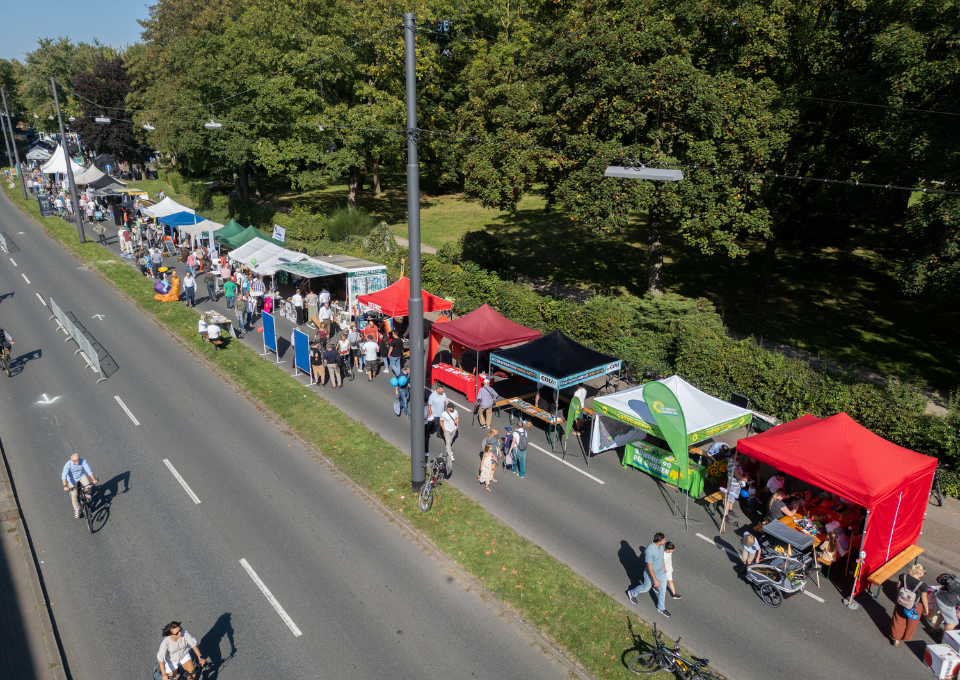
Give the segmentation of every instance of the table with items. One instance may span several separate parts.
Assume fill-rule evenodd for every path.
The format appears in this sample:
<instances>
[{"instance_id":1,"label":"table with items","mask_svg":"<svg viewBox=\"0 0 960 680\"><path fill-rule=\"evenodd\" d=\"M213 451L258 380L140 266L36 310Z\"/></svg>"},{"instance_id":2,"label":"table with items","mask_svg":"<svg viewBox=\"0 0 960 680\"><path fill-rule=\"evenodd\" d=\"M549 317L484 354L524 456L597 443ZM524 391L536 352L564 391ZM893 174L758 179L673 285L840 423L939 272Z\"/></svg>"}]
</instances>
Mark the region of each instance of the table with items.
<instances>
[{"instance_id":1,"label":"table with items","mask_svg":"<svg viewBox=\"0 0 960 680\"><path fill-rule=\"evenodd\" d=\"M431 377L431 383L438 382L443 384L463 393L468 401L472 402L476 402L476 393L478 384L482 385L482 378L445 363L439 363L432 366Z\"/></svg>"},{"instance_id":2,"label":"table with items","mask_svg":"<svg viewBox=\"0 0 960 680\"><path fill-rule=\"evenodd\" d=\"M622 463L623 467L632 466L645 472L656 478L674 485L678 484L680 466L672 452L654 446L642 440L636 440L627 444ZM706 468L690 460L689 465L689 471L685 478L680 484L680 489L688 491L691 496L698 498L702 496L706 477Z\"/></svg>"},{"instance_id":3,"label":"table with items","mask_svg":"<svg viewBox=\"0 0 960 680\"><path fill-rule=\"evenodd\" d=\"M507 408L509 412L509 423L513 425L514 415L521 421L526 416L539 419L546 424L546 435L552 450L554 446L554 435L559 432L561 426L564 422L563 418L540 408L524 400L535 395L531 394L526 396L499 400L494 405L499 413L501 408Z\"/></svg>"},{"instance_id":4,"label":"table with items","mask_svg":"<svg viewBox=\"0 0 960 680\"><path fill-rule=\"evenodd\" d=\"M206 316L207 322L215 324L219 326L225 331L229 332L230 336L236 338L236 333L233 325L232 320L216 311L207 311Z\"/></svg>"}]
</instances>

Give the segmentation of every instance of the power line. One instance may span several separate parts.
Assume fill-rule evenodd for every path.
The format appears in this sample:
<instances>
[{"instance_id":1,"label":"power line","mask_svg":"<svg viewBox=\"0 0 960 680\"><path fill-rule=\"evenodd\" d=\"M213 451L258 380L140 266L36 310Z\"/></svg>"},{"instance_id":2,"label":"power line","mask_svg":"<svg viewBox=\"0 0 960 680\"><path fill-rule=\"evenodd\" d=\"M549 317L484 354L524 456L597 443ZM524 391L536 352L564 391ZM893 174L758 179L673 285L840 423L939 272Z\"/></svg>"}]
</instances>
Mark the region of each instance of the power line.
<instances>
[{"instance_id":1,"label":"power line","mask_svg":"<svg viewBox=\"0 0 960 680\"><path fill-rule=\"evenodd\" d=\"M134 109L103 106L86 98L58 83L59 87L75 96L81 100L98 107L102 110L128 111L132 113L154 113L195 109L202 108L209 108L235 98L257 90L277 80L295 75L303 71L311 69L344 53L355 49L361 45L391 31L401 29L401 25L392 25L376 33L355 42L341 50L327 55L319 60L295 70L276 76L248 89L209 103L189 106L155 109Z\"/></svg>"},{"instance_id":2,"label":"power line","mask_svg":"<svg viewBox=\"0 0 960 680\"><path fill-rule=\"evenodd\" d=\"M787 95L795 98L826 102L861 106L879 108L917 112L951 116L960 116L960 113L949 112L888 105L867 103L843 100L797 95Z\"/></svg>"}]
</instances>

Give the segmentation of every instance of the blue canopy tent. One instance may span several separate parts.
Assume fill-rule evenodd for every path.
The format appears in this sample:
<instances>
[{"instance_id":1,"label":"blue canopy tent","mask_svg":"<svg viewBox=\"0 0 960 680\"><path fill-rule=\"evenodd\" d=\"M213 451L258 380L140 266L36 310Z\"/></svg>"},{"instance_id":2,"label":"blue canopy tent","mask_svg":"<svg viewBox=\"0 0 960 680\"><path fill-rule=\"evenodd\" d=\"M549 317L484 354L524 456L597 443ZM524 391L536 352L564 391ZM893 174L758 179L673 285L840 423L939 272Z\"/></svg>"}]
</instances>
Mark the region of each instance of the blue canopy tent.
<instances>
[{"instance_id":1,"label":"blue canopy tent","mask_svg":"<svg viewBox=\"0 0 960 680\"><path fill-rule=\"evenodd\" d=\"M170 231L168 235L165 227L163 232L165 236L169 235L172 238L174 237L173 228L200 223L206 219L203 217L190 212L182 211L157 218L158 223L166 227L170 227Z\"/></svg>"}]
</instances>

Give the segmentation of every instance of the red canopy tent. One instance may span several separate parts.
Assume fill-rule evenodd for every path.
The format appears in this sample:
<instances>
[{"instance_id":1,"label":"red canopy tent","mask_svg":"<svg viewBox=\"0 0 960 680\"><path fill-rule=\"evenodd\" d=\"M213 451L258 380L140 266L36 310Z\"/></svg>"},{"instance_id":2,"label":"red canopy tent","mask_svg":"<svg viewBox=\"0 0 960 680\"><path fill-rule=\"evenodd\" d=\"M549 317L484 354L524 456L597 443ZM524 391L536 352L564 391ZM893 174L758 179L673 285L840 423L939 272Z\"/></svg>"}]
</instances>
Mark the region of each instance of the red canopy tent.
<instances>
[{"instance_id":1,"label":"red canopy tent","mask_svg":"<svg viewBox=\"0 0 960 680\"><path fill-rule=\"evenodd\" d=\"M409 312L408 305L408 300L410 296L410 282L407 277L403 277L391 286L373 293L358 296L358 302L368 307L392 317L407 316ZM452 309L453 303L422 290L424 312L438 312Z\"/></svg>"},{"instance_id":2,"label":"red canopy tent","mask_svg":"<svg viewBox=\"0 0 960 680\"><path fill-rule=\"evenodd\" d=\"M937 460L891 443L860 425L843 412L823 419L809 415L737 442L737 451L769 464L779 470L860 505L868 511L861 548L866 554L861 574L870 574L916 541L920 534ZM860 590L859 580L854 587L854 594Z\"/></svg>"}]
</instances>

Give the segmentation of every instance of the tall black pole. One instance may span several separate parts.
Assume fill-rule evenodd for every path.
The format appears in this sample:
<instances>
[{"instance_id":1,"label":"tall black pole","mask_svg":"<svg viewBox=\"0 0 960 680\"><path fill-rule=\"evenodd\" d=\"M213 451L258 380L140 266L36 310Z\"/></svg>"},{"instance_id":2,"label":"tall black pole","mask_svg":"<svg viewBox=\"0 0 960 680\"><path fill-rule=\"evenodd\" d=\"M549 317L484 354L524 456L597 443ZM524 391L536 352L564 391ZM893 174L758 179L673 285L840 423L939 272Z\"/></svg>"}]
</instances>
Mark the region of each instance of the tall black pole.
<instances>
[{"instance_id":1,"label":"tall black pole","mask_svg":"<svg viewBox=\"0 0 960 680\"><path fill-rule=\"evenodd\" d=\"M426 458L425 429L421 420L424 410L425 366L423 344L423 307L421 273L418 140L416 97L416 66L414 13L404 13L403 19L405 46L407 141L408 162L406 170L407 182L410 298L408 302L409 316L410 383L411 431L411 483L415 490L423 485L425 478L424 462Z\"/></svg>"},{"instance_id":2,"label":"tall black pole","mask_svg":"<svg viewBox=\"0 0 960 680\"><path fill-rule=\"evenodd\" d=\"M66 169L74 212L80 243L86 243L77 192L72 169L72 160L69 155L69 143L66 137L62 116L59 103L55 78L51 76L51 81L57 114L61 139L62 148L64 153Z\"/></svg>"},{"instance_id":3,"label":"tall black pole","mask_svg":"<svg viewBox=\"0 0 960 680\"><path fill-rule=\"evenodd\" d=\"M20 182L23 199L28 200L24 177L24 172L20 162L18 150L16 144L16 138L15 136L4 90L0 87L0 96L2 96L3 106L10 132L17 172Z\"/></svg>"},{"instance_id":4,"label":"tall black pole","mask_svg":"<svg viewBox=\"0 0 960 680\"><path fill-rule=\"evenodd\" d=\"M0 127L3 131L3 135L8 159L8 163L12 166L14 161L13 160L13 151L12 153L9 137L7 133L7 126L4 122L5 117L0 111Z\"/></svg>"}]
</instances>

